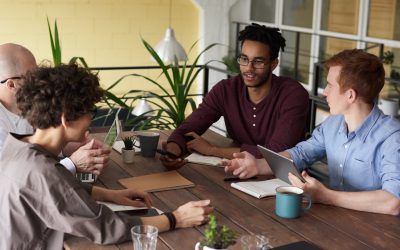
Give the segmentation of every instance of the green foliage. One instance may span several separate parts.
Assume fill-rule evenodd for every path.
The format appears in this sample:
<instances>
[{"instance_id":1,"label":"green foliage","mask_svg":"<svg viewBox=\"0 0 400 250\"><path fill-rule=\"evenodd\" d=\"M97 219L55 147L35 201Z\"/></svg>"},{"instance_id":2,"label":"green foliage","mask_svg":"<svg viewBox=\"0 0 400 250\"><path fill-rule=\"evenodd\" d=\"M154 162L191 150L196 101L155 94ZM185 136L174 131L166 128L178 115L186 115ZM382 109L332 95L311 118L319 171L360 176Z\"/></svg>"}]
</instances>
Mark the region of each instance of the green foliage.
<instances>
[{"instance_id":1,"label":"green foliage","mask_svg":"<svg viewBox=\"0 0 400 250\"><path fill-rule=\"evenodd\" d=\"M218 225L216 218L214 214L210 214L212 215L209 215L209 220L207 228L205 231L205 236L201 243L203 245L201 246L206 246L218 249L224 249L231 245L235 244L235 241L237 237L237 233L232 230L225 225Z\"/></svg>"},{"instance_id":2,"label":"green foliage","mask_svg":"<svg viewBox=\"0 0 400 250\"><path fill-rule=\"evenodd\" d=\"M124 79L128 77L139 77L144 79L158 88L158 92L146 92L145 96L142 91L136 90L132 90L125 94L121 99L132 96L132 94L137 94L128 100L131 104L124 103L130 108L134 102L139 99L144 98L154 107L153 115L149 116L145 114L128 121L128 126L130 122L136 125L139 120L142 126L138 129L148 129L152 128L163 129L170 129L178 127L185 120L185 111L189 106L193 112L196 108L195 100L189 96L190 90L198 75L206 66L209 62L204 65L198 65L200 56L217 44L212 44L205 48L195 59L193 63L189 66L186 60L181 66L176 59L173 63L167 65L163 62L151 45L142 39L143 44L160 68L161 72L157 79L153 79L141 74L129 74L122 77L109 87L107 90L109 92ZM161 77L168 83L168 87L163 86L158 82ZM194 48L195 43L191 48Z\"/></svg>"},{"instance_id":3,"label":"green foliage","mask_svg":"<svg viewBox=\"0 0 400 250\"><path fill-rule=\"evenodd\" d=\"M53 64L56 65L60 65L62 62L62 53L61 46L58 29L57 20L55 20L54 25L54 36L53 34L48 17L47 16L47 21L50 40L51 49L53 58ZM83 65L86 68L88 68L88 65L83 57L73 57L69 60L69 64L79 63Z\"/></svg>"},{"instance_id":4,"label":"green foliage","mask_svg":"<svg viewBox=\"0 0 400 250\"><path fill-rule=\"evenodd\" d=\"M53 63L55 65L60 65L62 62L62 53L59 33L58 30L57 20L55 20L54 25L54 34L51 28L49 20L47 16L47 21L50 40L51 50L52 51ZM116 105L120 107L127 108L129 108L123 101L112 93L106 90L105 92L105 96L103 98L103 102L107 104L109 106L108 107L112 108ZM90 68L83 57L75 56L70 59L68 63L71 64L80 64L86 68ZM104 118L104 116L102 117L98 117L94 119L100 119Z\"/></svg>"},{"instance_id":5,"label":"green foliage","mask_svg":"<svg viewBox=\"0 0 400 250\"><path fill-rule=\"evenodd\" d=\"M125 150L132 150L136 140L137 139L132 136L127 136L129 137L125 137L121 140L123 140Z\"/></svg>"},{"instance_id":6,"label":"green foliage","mask_svg":"<svg viewBox=\"0 0 400 250\"><path fill-rule=\"evenodd\" d=\"M234 74L239 74L240 72L240 68L236 57L232 55L233 56L229 56L229 55L222 58L223 63L226 65L228 71Z\"/></svg>"},{"instance_id":7,"label":"green foliage","mask_svg":"<svg viewBox=\"0 0 400 250\"><path fill-rule=\"evenodd\" d=\"M400 86L399 88L400 82L400 72L397 71L392 67L390 74L390 78L389 82L393 87L394 90L399 94L400 94ZM389 65L392 65L394 62L394 58L395 56L393 52L391 51L385 51L382 56L381 59L382 63Z\"/></svg>"}]
</instances>

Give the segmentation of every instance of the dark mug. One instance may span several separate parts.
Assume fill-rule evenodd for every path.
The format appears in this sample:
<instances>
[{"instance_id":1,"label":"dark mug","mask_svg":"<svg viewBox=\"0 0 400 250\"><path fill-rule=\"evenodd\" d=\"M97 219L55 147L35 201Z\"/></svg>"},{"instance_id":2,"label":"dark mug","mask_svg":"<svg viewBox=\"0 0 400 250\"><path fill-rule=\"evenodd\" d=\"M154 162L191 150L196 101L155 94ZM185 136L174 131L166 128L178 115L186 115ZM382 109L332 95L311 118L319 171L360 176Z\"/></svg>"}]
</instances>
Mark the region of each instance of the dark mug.
<instances>
[{"instance_id":1,"label":"dark mug","mask_svg":"<svg viewBox=\"0 0 400 250\"><path fill-rule=\"evenodd\" d=\"M305 195L303 190L297 187L291 186L281 186L276 188L276 207L275 211L277 215L283 218L292 219L299 217L301 213L306 211L311 208L312 203L310 197ZM304 208L302 207L303 199L304 197L307 201L308 205Z\"/></svg>"},{"instance_id":2,"label":"dark mug","mask_svg":"<svg viewBox=\"0 0 400 250\"><path fill-rule=\"evenodd\" d=\"M139 137L141 151L141 155L145 157L155 157L156 151L158 145L160 134L155 132L141 132L137 134L138 139Z\"/></svg>"}]
</instances>

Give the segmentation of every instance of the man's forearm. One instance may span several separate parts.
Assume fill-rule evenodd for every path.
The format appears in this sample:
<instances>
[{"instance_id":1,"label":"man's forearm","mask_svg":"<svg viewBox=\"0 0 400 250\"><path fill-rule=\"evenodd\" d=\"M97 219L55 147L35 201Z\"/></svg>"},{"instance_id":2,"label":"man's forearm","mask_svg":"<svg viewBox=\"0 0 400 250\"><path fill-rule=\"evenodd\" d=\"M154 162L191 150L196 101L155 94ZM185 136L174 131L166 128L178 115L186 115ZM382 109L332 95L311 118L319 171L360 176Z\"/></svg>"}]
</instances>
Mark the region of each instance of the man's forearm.
<instances>
[{"instance_id":1,"label":"man's forearm","mask_svg":"<svg viewBox=\"0 0 400 250\"><path fill-rule=\"evenodd\" d=\"M228 159L232 159L233 157L233 153L235 153L240 152L240 148L236 148L232 147L231 148L227 148L212 146L212 148L210 150L210 154L211 156L215 156Z\"/></svg>"},{"instance_id":2,"label":"man's forearm","mask_svg":"<svg viewBox=\"0 0 400 250\"><path fill-rule=\"evenodd\" d=\"M383 190L368 191L358 192L343 192L331 190L328 189L325 195L326 199L321 202L336 206L355 210L378 213L396 215L400 215L400 199L396 197L390 193Z\"/></svg>"}]
</instances>

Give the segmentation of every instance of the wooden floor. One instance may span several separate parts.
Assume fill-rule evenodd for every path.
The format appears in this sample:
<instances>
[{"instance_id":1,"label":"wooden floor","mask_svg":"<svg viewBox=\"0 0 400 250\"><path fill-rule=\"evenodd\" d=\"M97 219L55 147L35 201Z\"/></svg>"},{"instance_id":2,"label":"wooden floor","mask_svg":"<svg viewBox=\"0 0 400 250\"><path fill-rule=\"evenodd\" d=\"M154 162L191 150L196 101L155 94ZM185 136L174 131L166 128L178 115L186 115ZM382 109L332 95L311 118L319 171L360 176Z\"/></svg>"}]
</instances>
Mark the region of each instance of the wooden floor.
<instances>
[{"instance_id":1,"label":"wooden floor","mask_svg":"<svg viewBox=\"0 0 400 250\"><path fill-rule=\"evenodd\" d=\"M314 204L310 210L297 219L290 220L281 218L275 215L274 211L275 203L275 197L257 199L230 187L230 183L223 182L225 174L222 168L193 164L189 164L178 171L184 176L195 183L195 187L191 188L158 192L151 194L156 207L164 211L170 211L191 200L210 199L215 209L218 221L229 226L240 234L259 233L264 234L269 240L270 247L275 247L298 241L308 241L324 249L399 249L400 243L400 217L360 212L318 204ZM109 188L121 189L121 186L117 183L117 179L165 171L158 158L143 158L139 155L133 164L123 164L120 156L117 152L113 151L110 165L104 174L99 178L98 185L103 185ZM157 249L194 249L195 243L199 241L205 229L205 225L196 228L182 229L159 234ZM127 242L119 245L107 246L94 245L86 240L77 238L71 238L66 242L65 249L132 249L132 242ZM209 130L204 136L213 143L219 145L229 145L229 140ZM165 140L170 133L162 131L160 140ZM240 244L239 243L228 249L240 249Z\"/></svg>"}]
</instances>

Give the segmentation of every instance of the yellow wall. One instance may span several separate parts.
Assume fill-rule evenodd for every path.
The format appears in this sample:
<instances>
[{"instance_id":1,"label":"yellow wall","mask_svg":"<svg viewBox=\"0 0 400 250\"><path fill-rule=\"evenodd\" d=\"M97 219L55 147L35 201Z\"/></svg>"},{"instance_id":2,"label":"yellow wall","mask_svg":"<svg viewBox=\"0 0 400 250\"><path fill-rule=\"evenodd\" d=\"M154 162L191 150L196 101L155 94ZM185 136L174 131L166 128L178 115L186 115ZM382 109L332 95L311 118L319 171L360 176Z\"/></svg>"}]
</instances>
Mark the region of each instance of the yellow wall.
<instances>
[{"instance_id":1,"label":"yellow wall","mask_svg":"<svg viewBox=\"0 0 400 250\"><path fill-rule=\"evenodd\" d=\"M52 23L57 19L62 46L63 62L67 62L72 56L81 56L85 58L89 65L93 67L108 66L132 66L155 65L148 53L143 46L140 37L142 37L154 46L163 38L165 31L169 24L169 0L12 0L0 0L0 44L11 42L20 44L31 50L39 62L44 59L52 59L46 19L47 15ZM187 52L192 44L199 39L199 9L189 0L172 0L172 16L171 25L174 29L177 40L182 44ZM122 75L130 72L120 71L116 73L100 73L102 86L106 86ZM143 89L143 84L137 87L136 79L134 83L128 83L122 88L118 88L117 92L122 93L131 88ZM189 56L191 60L198 52L197 46ZM139 73L147 74L143 70Z\"/></svg>"}]
</instances>

